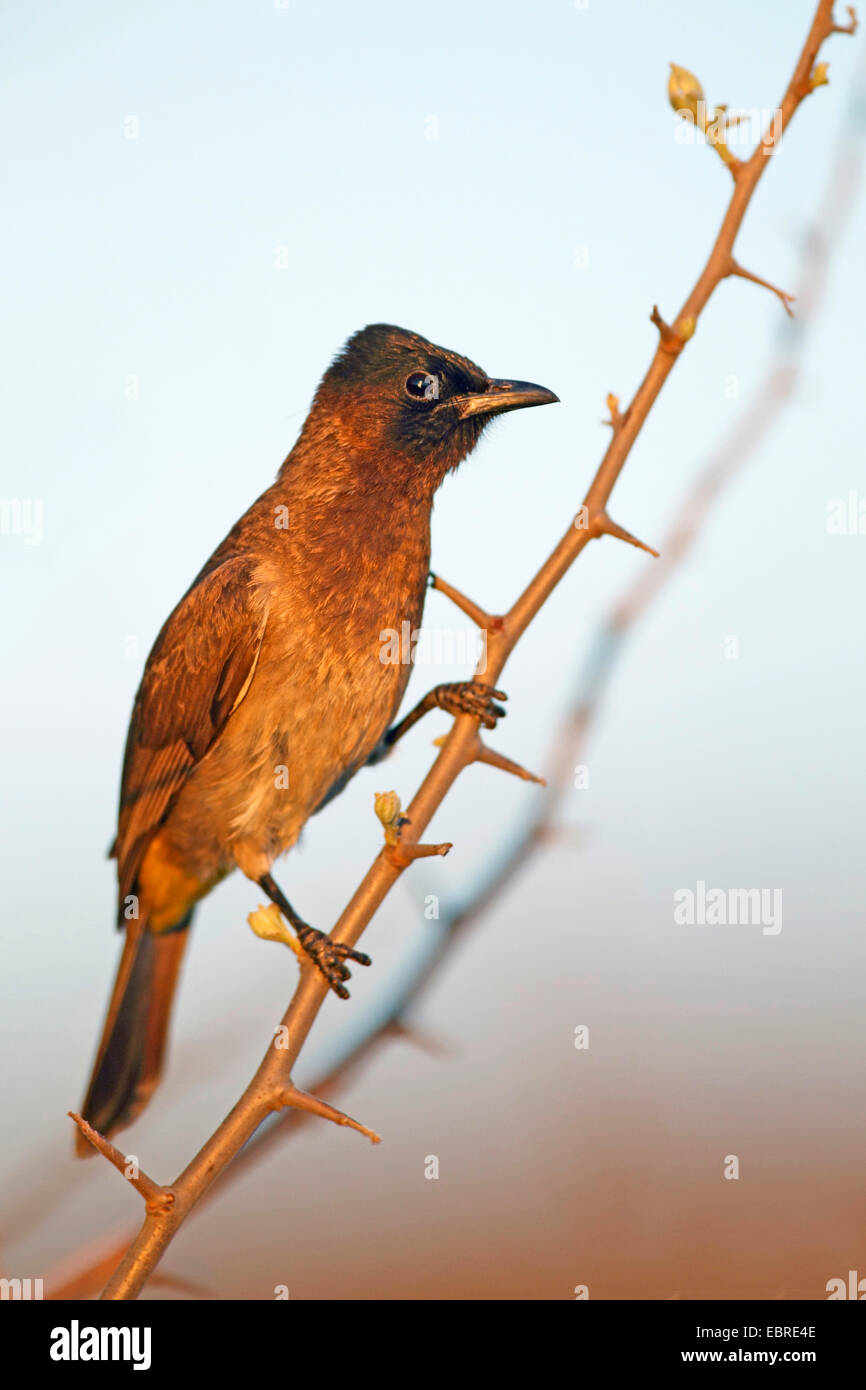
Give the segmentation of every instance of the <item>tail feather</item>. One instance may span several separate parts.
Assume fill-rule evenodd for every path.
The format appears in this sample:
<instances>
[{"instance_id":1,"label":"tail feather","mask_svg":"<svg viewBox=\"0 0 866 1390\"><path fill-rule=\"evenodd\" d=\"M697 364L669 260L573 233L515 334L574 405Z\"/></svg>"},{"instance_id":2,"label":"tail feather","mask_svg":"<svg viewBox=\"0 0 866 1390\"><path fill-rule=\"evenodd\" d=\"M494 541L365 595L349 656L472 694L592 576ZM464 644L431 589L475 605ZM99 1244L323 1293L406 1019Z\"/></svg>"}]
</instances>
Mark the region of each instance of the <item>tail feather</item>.
<instances>
[{"instance_id":1,"label":"tail feather","mask_svg":"<svg viewBox=\"0 0 866 1390\"><path fill-rule=\"evenodd\" d=\"M168 932L152 933L141 921L129 925L87 1094L81 1112L84 1118L105 1136L133 1122L147 1103L156 1086L161 1073L174 994L189 933L190 915ZM81 1133L75 1143L80 1157L96 1152Z\"/></svg>"}]
</instances>

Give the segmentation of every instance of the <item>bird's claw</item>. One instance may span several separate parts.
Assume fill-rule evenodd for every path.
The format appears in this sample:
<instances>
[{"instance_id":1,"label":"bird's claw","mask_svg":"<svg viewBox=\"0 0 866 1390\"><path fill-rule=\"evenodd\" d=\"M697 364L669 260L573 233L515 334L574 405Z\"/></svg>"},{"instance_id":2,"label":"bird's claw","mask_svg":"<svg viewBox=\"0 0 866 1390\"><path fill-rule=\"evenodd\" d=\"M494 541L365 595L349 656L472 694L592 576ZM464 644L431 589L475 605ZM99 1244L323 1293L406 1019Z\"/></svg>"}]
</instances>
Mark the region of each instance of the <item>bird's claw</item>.
<instances>
[{"instance_id":1,"label":"bird's claw","mask_svg":"<svg viewBox=\"0 0 866 1390\"><path fill-rule=\"evenodd\" d=\"M436 687L431 693L436 705L452 715L469 714L479 719L486 729L495 729L499 718L505 717L506 710L494 701L508 699L505 693L479 681L470 681L444 684Z\"/></svg>"},{"instance_id":2,"label":"bird's claw","mask_svg":"<svg viewBox=\"0 0 866 1390\"><path fill-rule=\"evenodd\" d=\"M298 937L305 952L324 976L332 990L342 999L348 999L350 995L343 982L351 977L349 969L344 962L349 959L361 965L368 966L372 963L370 957L344 943L334 941L323 932L306 924L296 928Z\"/></svg>"}]
</instances>

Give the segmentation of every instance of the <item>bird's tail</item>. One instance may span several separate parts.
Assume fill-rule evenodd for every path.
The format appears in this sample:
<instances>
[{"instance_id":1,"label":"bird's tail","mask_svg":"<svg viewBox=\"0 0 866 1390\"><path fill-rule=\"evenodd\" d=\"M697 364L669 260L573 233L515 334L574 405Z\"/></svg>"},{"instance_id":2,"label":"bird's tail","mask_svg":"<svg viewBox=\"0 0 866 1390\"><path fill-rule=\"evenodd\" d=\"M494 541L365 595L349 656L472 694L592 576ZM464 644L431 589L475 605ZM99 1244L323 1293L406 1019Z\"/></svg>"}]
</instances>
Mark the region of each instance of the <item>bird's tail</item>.
<instances>
[{"instance_id":1,"label":"bird's tail","mask_svg":"<svg viewBox=\"0 0 866 1390\"><path fill-rule=\"evenodd\" d=\"M161 1072L174 996L189 931L191 912L173 929L157 933L149 931L145 922L130 922L127 933L90 1082L82 1108L82 1117L105 1136L131 1123L144 1108L157 1085ZM75 1143L78 1155L82 1157L96 1152L80 1132Z\"/></svg>"}]
</instances>

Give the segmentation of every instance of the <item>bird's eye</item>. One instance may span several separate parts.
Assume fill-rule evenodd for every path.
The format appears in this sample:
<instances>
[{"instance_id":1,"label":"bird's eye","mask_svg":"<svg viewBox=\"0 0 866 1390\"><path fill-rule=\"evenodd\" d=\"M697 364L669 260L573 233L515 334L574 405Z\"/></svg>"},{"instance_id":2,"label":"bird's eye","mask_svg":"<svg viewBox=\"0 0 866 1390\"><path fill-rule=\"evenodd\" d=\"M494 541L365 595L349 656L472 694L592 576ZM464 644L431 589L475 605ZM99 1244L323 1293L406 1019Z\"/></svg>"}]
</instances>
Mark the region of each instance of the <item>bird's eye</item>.
<instances>
[{"instance_id":1,"label":"bird's eye","mask_svg":"<svg viewBox=\"0 0 866 1390\"><path fill-rule=\"evenodd\" d=\"M421 372L415 372L408 377L405 384L405 388L408 393L416 398L428 400L438 400L440 393L440 384L439 377L435 375Z\"/></svg>"}]
</instances>

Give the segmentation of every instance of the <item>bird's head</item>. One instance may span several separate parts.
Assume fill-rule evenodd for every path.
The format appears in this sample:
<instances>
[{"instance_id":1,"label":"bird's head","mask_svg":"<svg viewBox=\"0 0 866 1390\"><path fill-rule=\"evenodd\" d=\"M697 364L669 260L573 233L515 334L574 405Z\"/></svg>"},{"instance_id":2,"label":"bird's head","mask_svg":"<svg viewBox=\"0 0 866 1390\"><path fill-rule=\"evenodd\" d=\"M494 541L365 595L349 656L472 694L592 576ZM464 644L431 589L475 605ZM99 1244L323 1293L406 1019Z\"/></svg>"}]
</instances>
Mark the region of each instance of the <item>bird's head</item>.
<instances>
[{"instance_id":1,"label":"bird's head","mask_svg":"<svg viewBox=\"0 0 866 1390\"><path fill-rule=\"evenodd\" d=\"M398 482L408 489L430 491L473 449L488 421L504 412L558 401L556 394L531 382L491 378L471 360L434 344L419 335L391 325L377 324L361 329L349 339L323 377L307 425L316 434L325 427L338 435L340 444L367 467L378 471L383 481Z\"/></svg>"}]
</instances>

